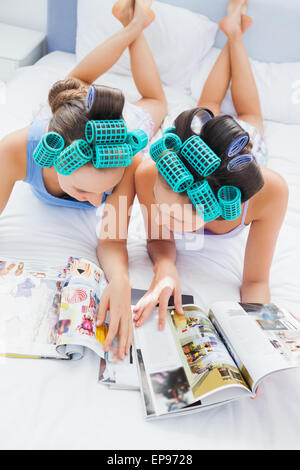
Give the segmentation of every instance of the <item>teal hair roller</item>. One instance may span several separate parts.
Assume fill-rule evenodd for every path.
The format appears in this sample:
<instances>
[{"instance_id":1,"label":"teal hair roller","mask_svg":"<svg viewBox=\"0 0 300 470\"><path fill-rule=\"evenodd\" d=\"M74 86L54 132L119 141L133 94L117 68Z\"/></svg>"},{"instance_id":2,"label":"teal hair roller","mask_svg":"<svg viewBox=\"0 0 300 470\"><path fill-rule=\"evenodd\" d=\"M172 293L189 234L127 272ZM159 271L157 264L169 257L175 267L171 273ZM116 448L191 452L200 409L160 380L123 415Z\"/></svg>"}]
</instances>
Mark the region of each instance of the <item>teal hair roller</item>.
<instances>
[{"instance_id":1,"label":"teal hair roller","mask_svg":"<svg viewBox=\"0 0 300 470\"><path fill-rule=\"evenodd\" d=\"M199 136L192 136L185 142L181 149L181 154L190 164L201 176L206 177L213 173L221 164L221 160L210 148Z\"/></svg>"},{"instance_id":2,"label":"teal hair roller","mask_svg":"<svg viewBox=\"0 0 300 470\"><path fill-rule=\"evenodd\" d=\"M173 134L176 133L176 127L174 126L172 126L168 128L163 132L163 136L164 135L171 133Z\"/></svg>"},{"instance_id":3,"label":"teal hair roller","mask_svg":"<svg viewBox=\"0 0 300 470\"><path fill-rule=\"evenodd\" d=\"M119 145L103 145L95 147L95 152L93 158L93 163L96 168L106 168L127 167L131 165L133 157L133 150L131 146L127 144L123 144Z\"/></svg>"},{"instance_id":4,"label":"teal hair roller","mask_svg":"<svg viewBox=\"0 0 300 470\"><path fill-rule=\"evenodd\" d=\"M157 163L157 167L160 173L165 179L174 191L178 193L182 192L188 189L192 184L194 180L192 175L181 161L177 154L171 151L166 151Z\"/></svg>"},{"instance_id":5,"label":"teal hair roller","mask_svg":"<svg viewBox=\"0 0 300 470\"><path fill-rule=\"evenodd\" d=\"M237 187L233 186L224 186L219 189L218 194L219 203L221 208L222 213L222 217L226 220L231 221L236 219L240 216L242 211L241 202L241 191Z\"/></svg>"},{"instance_id":6,"label":"teal hair roller","mask_svg":"<svg viewBox=\"0 0 300 470\"><path fill-rule=\"evenodd\" d=\"M194 183L191 188L187 190L188 195L196 209L199 213L204 221L205 222L209 222L214 220L218 218L221 214L221 208L209 184L206 180L202 180L204 181Z\"/></svg>"},{"instance_id":7,"label":"teal hair roller","mask_svg":"<svg viewBox=\"0 0 300 470\"><path fill-rule=\"evenodd\" d=\"M176 153L180 150L182 143L181 139L176 134L170 133L166 133L168 134L165 134L157 141L150 147L150 155L152 159L156 162L157 162L160 157L162 153L168 150L172 151Z\"/></svg>"},{"instance_id":8,"label":"teal hair roller","mask_svg":"<svg viewBox=\"0 0 300 470\"><path fill-rule=\"evenodd\" d=\"M59 134L52 132L46 134L43 136L33 154L34 161L41 167L51 167L56 159L60 154L63 150L65 145L64 140Z\"/></svg>"},{"instance_id":9,"label":"teal hair roller","mask_svg":"<svg viewBox=\"0 0 300 470\"><path fill-rule=\"evenodd\" d=\"M148 135L143 130L137 129L128 133L126 143L131 146L133 151L133 155L135 155L142 150L148 145L149 141Z\"/></svg>"},{"instance_id":10,"label":"teal hair roller","mask_svg":"<svg viewBox=\"0 0 300 470\"><path fill-rule=\"evenodd\" d=\"M126 142L127 134L127 128L125 122L122 120L103 120L99 121L93 120L95 121L89 121L86 125L85 133L86 139L89 144L97 145L102 144L110 145L115 144L122 144Z\"/></svg>"},{"instance_id":11,"label":"teal hair roller","mask_svg":"<svg viewBox=\"0 0 300 470\"><path fill-rule=\"evenodd\" d=\"M80 139L74 142L62 152L55 162L54 165L59 174L65 175L69 175L87 163L92 160L93 154L91 147L87 144L85 140Z\"/></svg>"}]
</instances>

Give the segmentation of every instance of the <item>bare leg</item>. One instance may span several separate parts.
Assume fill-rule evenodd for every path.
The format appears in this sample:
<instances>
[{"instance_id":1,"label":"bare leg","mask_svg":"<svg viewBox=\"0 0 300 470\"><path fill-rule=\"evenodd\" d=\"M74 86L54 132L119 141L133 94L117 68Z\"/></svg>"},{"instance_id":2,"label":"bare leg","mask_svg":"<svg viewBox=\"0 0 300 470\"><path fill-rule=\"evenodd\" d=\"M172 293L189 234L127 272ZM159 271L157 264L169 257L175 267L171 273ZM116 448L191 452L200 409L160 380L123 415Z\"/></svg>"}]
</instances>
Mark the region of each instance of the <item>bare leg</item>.
<instances>
[{"instance_id":1,"label":"bare leg","mask_svg":"<svg viewBox=\"0 0 300 470\"><path fill-rule=\"evenodd\" d=\"M75 77L77 78L86 84L89 85L106 72L116 63L124 52L130 45L154 19L154 13L148 8L139 8L136 13L135 17L119 32L115 34L97 47L75 67L68 77ZM121 0L129 3L129 0Z\"/></svg>"},{"instance_id":2,"label":"bare leg","mask_svg":"<svg viewBox=\"0 0 300 470\"><path fill-rule=\"evenodd\" d=\"M255 80L247 52L244 45L241 23L241 12L243 5L243 0L230 0L233 7L232 13L220 22L220 27L228 37L229 50L230 56L232 81L231 88L232 97L235 108L239 118L249 123L258 129L263 134L263 120L259 96Z\"/></svg>"},{"instance_id":3,"label":"bare leg","mask_svg":"<svg viewBox=\"0 0 300 470\"><path fill-rule=\"evenodd\" d=\"M161 125L167 113L167 104L165 95L162 86L158 70L151 51L144 35L142 34L135 40L130 47L131 67L133 77L137 88L142 97L136 104L149 112L154 124L154 135Z\"/></svg>"},{"instance_id":4,"label":"bare leg","mask_svg":"<svg viewBox=\"0 0 300 470\"><path fill-rule=\"evenodd\" d=\"M136 85L137 89L142 97L136 104L149 112L154 123L154 133L156 133L166 115L167 105L158 70L150 48L143 33L142 33L129 45L129 50L130 54L132 75ZM120 8L118 13L119 19L125 27L131 19L128 13L128 0L120 0L123 10ZM133 19L138 14L140 9L148 8L151 3L149 0L135 0L134 4Z\"/></svg>"},{"instance_id":5,"label":"bare leg","mask_svg":"<svg viewBox=\"0 0 300 470\"><path fill-rule=\"evenodd\" d=\"M229 86L231 77L231 66L230 61L229 46L227 42L219 56L206 81L202 90L201 96L198 102L198 106L210 109L214 114L216 116L220 114L220 108Z\"/></svg>"},{"instance_id":6,"label":"bare leg","mask_svg":"<svg viewBox=\"0 0 300 470\"><path fill-rule=\"evenodd\" d=\"M207 79L202 91L198 106L205 107L211 110L216 115L220 114L220 108L229 86L231 78L231 65L229 43L227 42L217 60ZM247 0L232 0L227 6L228 15L232 15L238 6L239 10L239 15L240 25L242 28L241 19L241 7L242 5L243 17L243 29L246 31L250 25L249 18L246 14L248 4ZM221 20L220 26L222 24Z\"/></svg>"}]
</instances>

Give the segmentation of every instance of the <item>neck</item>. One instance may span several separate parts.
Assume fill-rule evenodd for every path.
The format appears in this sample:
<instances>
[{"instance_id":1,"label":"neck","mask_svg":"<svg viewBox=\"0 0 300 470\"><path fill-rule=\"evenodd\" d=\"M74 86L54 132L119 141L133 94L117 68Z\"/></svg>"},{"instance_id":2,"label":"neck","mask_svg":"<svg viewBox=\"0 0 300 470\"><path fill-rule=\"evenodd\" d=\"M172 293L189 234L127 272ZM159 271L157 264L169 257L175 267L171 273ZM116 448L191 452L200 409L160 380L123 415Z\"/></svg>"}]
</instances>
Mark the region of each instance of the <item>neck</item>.
<instances>
[{"instance_id":1,"label":"neck","mask_svg":"<svg viewBox=\"0 0 300 470\"><path fill-rule=\"evenodd\" d=\"M50 167L52 168L43 168L42 171L43 176L44 184L48 193L52 195L52 196L59 197L63 196L65 194L62 190L59 184L58 177L57 173L54 167Z\"/></svg>"}]
</instances>

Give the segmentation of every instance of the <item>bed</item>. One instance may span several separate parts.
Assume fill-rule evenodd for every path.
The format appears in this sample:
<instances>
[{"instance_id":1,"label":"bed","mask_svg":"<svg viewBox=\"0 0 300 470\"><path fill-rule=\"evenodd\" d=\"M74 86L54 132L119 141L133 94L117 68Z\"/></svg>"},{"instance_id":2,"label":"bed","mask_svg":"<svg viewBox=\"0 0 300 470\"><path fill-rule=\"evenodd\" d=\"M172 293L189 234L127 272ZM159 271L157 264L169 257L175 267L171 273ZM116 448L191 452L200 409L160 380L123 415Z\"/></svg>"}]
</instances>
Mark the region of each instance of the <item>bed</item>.
<instances>
[{"instance_id":1,"label":"bed","mask_svg":"<svg viewBox=\"0 0 300 470\"><path fill-rule=\"evenodd\" d=\"M0 447L4 449L95 449L300 449L299 434L300 411L299 406L300 372L287 372L267 379L261 387L257 400L246 400L209 411L186 417L152 423L144 422L140 395L136 392L108 390L97 384L98 358L89 352L82 361L70 363L50 361L2 360L0 364L1 375L0 390L2 405L0 409ZM70 255L83 256L95 261L97 213L89 214L77 210L47 207L35 199L27 185L17 182L7 207L0 218L0 256L33 260L46 265L50 262L60 264ZM17 128L27 125L45 102L48 88L54 81L63 77L75 64L76 0L49 0L48 5L48 54L32 67L21 69L7 88L7 103L0 109L0 137ZM269 166L287 178L290 190L290 199L287 217L279 239L272 268L271 281L272 300L287 307L300 319L299 295L300 235L300 167L299 162L300 126L267 121L265 134L270 154ZM238 299L242 268L242 254L246 236L237 240L225 240L213 245L208 242L204 251L178 252L178 265L184 292L194 295L196 301L205 309L214 300ZM289 34L274 35L272 44L267 40L262 45L262 35L247 38L255 58L261 60L300 61L300 50L289 45L296 44L296 13L300 18L300 8L295 1L287 1L285 7L290 16ZM136 206L129 237L130 273L133 287L146 289L150 284L152 269L141 234L139 211ZM187 6L209 16L216 22L223 15L225 1L178 1L169 3ZM166 92L170 103L170 113L193 106L194 101L191 95L168 88ZM253 1L253 15L266 13L271 1ZM270 29L276 31L280 24L280 1L273 2L274 16ZM108 76L107 81L115 80L119 87L126 89L128 83L125 78ZM217 37L217 46L221 46L223 38ZM61 229L57 234L57 224Z\"/></svg>"}]
</instances>

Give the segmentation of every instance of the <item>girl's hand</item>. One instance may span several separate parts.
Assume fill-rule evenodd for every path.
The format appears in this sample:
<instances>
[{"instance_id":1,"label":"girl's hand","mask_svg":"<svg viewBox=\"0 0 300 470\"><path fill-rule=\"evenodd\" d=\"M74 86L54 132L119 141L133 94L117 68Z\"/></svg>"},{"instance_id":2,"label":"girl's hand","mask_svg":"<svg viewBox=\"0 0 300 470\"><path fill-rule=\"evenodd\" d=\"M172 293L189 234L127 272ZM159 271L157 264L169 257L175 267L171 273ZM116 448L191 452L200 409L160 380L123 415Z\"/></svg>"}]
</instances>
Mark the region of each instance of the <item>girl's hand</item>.
<instances>
[{"instance_id":1,"label":"girl's hand","mask_svg":"<svg viewBox=\"0 0 300 470\"><path fill-rule=\"evenodd\" d=\"M116 277L111 280L101 296L99 309L97 317L97 326L101 326L105 320L107 311L110 310L110 317L109 330L103 347L105 352L108 352L115 337L118 333L118 355L120 359L124 360L124 354L128 355L133 339L132 321L131 302L131 286L128 278L122 277Z\"/></svg>"},{"instance_id":2,"label":"girl's hand","mask_svg":"<svg viewBox=\"0 0 300 470\"><path fill-rule=\"evenodd\" d=\"M136 327L142 326L151 314L158 303L159 303L159 330L163 330L165 326L167 314L168 303L171 295L174 295L174 305L178 314L183 314L180 283L178 273L175 264L169 260L162 261L156 269L155 267L155 275L149 290L137 304L133 310L135 314L134 319L136 323Z\"/></svg>"}]
</instances>

